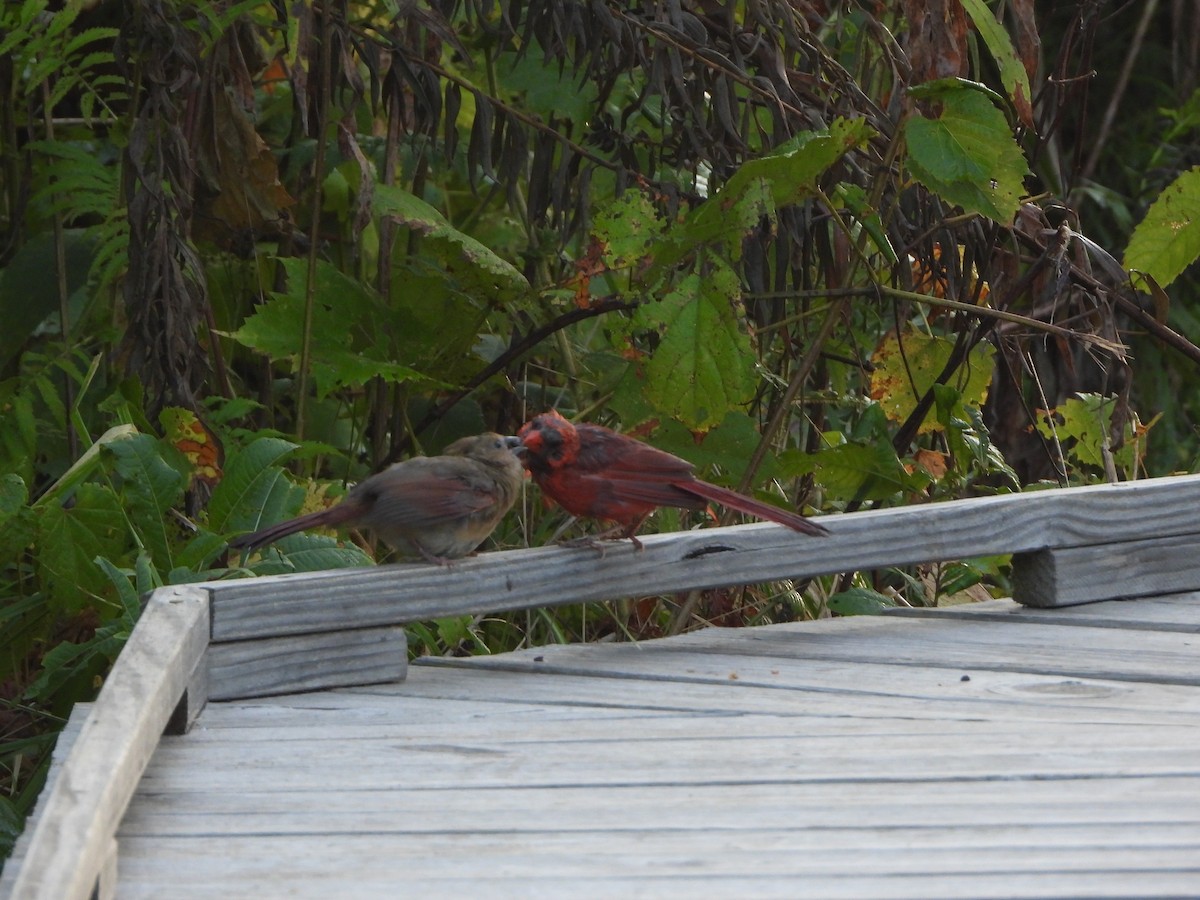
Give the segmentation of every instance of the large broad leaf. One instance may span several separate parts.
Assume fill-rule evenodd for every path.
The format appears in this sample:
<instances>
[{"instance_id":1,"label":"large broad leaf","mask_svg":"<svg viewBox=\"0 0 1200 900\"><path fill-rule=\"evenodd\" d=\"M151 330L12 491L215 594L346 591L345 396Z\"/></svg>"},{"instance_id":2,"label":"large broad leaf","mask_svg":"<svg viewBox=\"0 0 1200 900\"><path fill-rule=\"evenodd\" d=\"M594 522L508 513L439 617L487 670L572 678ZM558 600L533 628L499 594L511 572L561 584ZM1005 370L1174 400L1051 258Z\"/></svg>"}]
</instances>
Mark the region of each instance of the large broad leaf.
<instances>
[{"instance_id":1,"label":"large broad leaf","mask_svg":"<svg viewBox=\"0 0 1200 900\"><path fill-rule=\"evenodd\" d=\"M0 559L13 560L34 540L36 529L36 519L33 512L28 505L28 491L23 479L15 473L0 474Z\"/></svg>"},{"instance_id":2,"label":"large broad leaf","mask_svg":"<svg viewBox=\"0 0 1200 900\"><path fill-rule=\"evenodd\" d=\"M688 243L700 242L722 237L735 239L734 246L740 244L740 233L756 224L762 215L772 215L779 206L798 203L812 195L820 178L847 152L865 142L874 131L862 120L836 119L825 132L804 132L768 154L744 163L719 191L689 216L682 233Z\"/></svg>"},{"instance_id":3,"label":"large broad leaf","mask_svg":"<svg viewBox=\"0 0 1200 900\"><path fill-rule=\"evenodd\" d=\"M1125 255L1124 264L1127 269L1146 273L1162 286L1167 286L1200 256L1200 167L1194 167L1182 174L1160 194L1151 206L1142 222L1135 228Z\"/></svg>"},{"instance_id":4,"label":"large broad leaf","mask_svg":"<svg viewBox=\"0 0 1200 900\"><path fill-rule=\"evenodd\" d=\"M654 435L653 442L655 446L679 456L693 463L698 470L717 469L719 474L705 475L706 480L714 480L722 484L733 485L737 483L762 437L755 419L740 410L732 410L717 424L700 437L674 420L665 421ZM776 468L774 456L768 453L757 472L757 481L764 482L774 477Z\"/></svg>"},{"instance_id":5,"label":"large broad leaf","mask_svg":"<svg viewBox=\"0 0 1200 900\"><path fill-rule=\"evenodd\" d=\"M458 257L454 275L476 289L498 295L529 291L531 286L519 270L477 240L452 227L437 209L409 192L391 185L381 184L375 187L373 202L375 215L388 218L423 235L430 249L440 252L445 263L450 264ZM463 263L470 264L465 269Z\"/></svg>"},{"instance_id":6,"label":"large broad leaf","mask_svg":"<svg viewBox=\"0 0 1200 900\"><path fill-rule=\"evenodd\" d=\"M865 445L848 443L807 454L793 451L780 456L780 469L787 475L811 474L831 498L844 501L886 500L901 495L912 494L925 488L931 480L925 472L911 469L899 459L890 445L884 442Z\"/></svg>"},{"instance_id":7,"label":"large broad leaf","mask_svg":"<svg viewBox=\"0 0 1200 900\"><path fill-rule=\"evenodd\" d=\"M856 587L834 594L828 599L827 604L829 610L841 616L862 615L878 615L890 608L894 608L897 604L894 600L878 592L866 588Z\"/></svg>"},{"instance_id":8,"label":"large broad leaf","mask_svg":"<svg viewBox=\"0 0 1200 900\"><path fill-rule=\"evenodd\" d=\"M908 165L914 176L937 194L967 211L979 213L1002 224L1011 223L1019 207L1028 166L1004 116L985 93L955 80L919 86L914 95L935 100L941 105L937 116L914 115L907 121L905 133L908 150Z\"/></svg>"},{"instance_id":9,"label":"large broad leaf","mask_svg":"<svg viewBox=\"0 0 1200 900\"><path fill-rule=\"evenodd\" d=\"M293 485L277 464L298 448L297 444L275 438L259 438L228 460L223 480L214 491L209 504L209 525L214 532L227 533L233 530L255 530L262 521L279 521L295 514L303 498L303 490Z\"/></svg>"},{"instance_id":10,"label":"large broad leaf","mask_svg":"<svg viewBox=\"0 0 1200 900\"><path fill-rule=\"evenodd\" d=\"M948 339L908 330L901 338L893 331L881 341L872 358L874 369L871 376L871 395L893 421L904 422L926 393L932 389L950 359L954 349L954 342ZM963 403L980 407L986 400L993 372L992 359L994 351L990 344L981 343L971 350L966 363L954 375L952 383L958 389ZM943 426L931 407L919 429L919 433L941 430Z\"/></svg>"},{"instance_id":11,"label":"large broad leaf","mask_svg":"<svg viewBox=\"0 0 1200 900\"><path fill-rule=\"evenodd\" d=\"M37 557L40 577L51 608L61 611L75 611L94 604L94 598L111 590L111 584L105 573L94 562L97 557L118 558L127 547L127 522L118 497L108 486L84 482L75 490L73 504L68 508L54 502L42 508L39 531L40 551Z\"/></svg>"},{"instance_id":12,"label":"large broad leaf","mask_svg":"<svg viewBox=\"0 0 1200 900\"><path fill-rule=\"evenodd\" d=\"M437 209L408 192L390 185L376 185L373 201L374 213L423 236L419 255L396 252L388 298L396 356L411 365L430 371L449 381L467 378L479 369L479 361L473 350L480 334L489 331L488 318L494 311L528 297L532 289L520 271L481 242L452 227Z\"/></svg>"},{"instance_id":13,"label":"large broad leaf","mask_svg":"<svg viewBox=\"0 0 1200 900\"><path fill-rule=\"evenodd\" d=\"M327 535L299 533L279 540L269 549L264 548L262 555L248 568L257 575L266 575L318 571L340 568L369 566L374 564L374 560L355 544L341 542Z\"/></svg>"},{"instance_id":14,"label":"large broad leaf","mask_svg":"<svg viewBox=\"0 0 1200 900\"><path fill-rule=\"evenodd\" d=\"M165 569L171 566L171 540L167 530L166 512L182 499L185 477L163 458L163 447L157 439L147 434L139 434L125 440L111 442L106 449L115 457L117 473L123 478L122 494L133 516L133 527L141 536L154 561Z\"/></svg>"},{"instance_id":15,"label":"large broad leaf","mask_svg":"<svg viewBox=\"0 0 1200 900\"><path fill-rule=\"evenodd\" d=\"M644 305L638 311L637 324L659 326L664 330L659 345L645 365L645 387L647 399L661 412L678 420L691 429L704 430L720 422L729 411L747 402L752 397L755 386L753 354L748 336L740 328L734 305L741 291L734 272L723 266L717 266L704 277L694 273L683 280L676 289L661 300Z\"/></svg>"},{"instance_id":16,"label":"large broad leaf","mask_svg":"<svg viewBox=\"0 0 1200 900\"><path fill-rule=\"evenodd\" d=\"M359 282L341 273L336 267L322 261L317 263L313 299L310 351L313 380L320 397L342 386L361 386L376 377L397 383L424 378L421 374L406 366L388 359L386 344L377 340L380 317L384 314L377 297ZM232 336L241 343L274 359L286 359L298 364L303 344L308 285L308 261L299 259L283 259L278 262L288 274L288 290L283 293L276 293L255 311Z\"/></svg>"},{"instance_id":17,"label":"large broad leaf","mask_svg":"<svg viewBox=\"0 0 1200 900\"><path fill-rule=\"evenodd\" d=\"M541 116L544 122L552 118L569 120L581 126L595 110L598 88L593 78L579 76L573 67L547 66L538 54L523 52L506 52L499 55L495 69L496 77L500 84L509 90L523 94L523 107Z\"/></svg>"}]
</instances>

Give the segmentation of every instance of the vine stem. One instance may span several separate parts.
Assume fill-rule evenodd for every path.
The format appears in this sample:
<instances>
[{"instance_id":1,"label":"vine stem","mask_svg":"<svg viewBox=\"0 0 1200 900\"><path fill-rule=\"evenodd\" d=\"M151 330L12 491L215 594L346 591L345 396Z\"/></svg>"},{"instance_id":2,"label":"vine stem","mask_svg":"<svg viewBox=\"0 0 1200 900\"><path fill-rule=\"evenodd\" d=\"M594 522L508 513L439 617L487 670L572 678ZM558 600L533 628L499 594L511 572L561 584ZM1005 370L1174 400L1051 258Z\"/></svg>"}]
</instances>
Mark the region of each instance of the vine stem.
<instances>
[{"instance_id":1,"label":"vine stem","mask_svg":"<svg viewBox=\"0 0 1200 900\"><path fill-rule=\"evenodd\" d=\"M62 211L55 206L52 217L57 290L59 303L60 335L66 349L70 350L69 304L69 290L65 244L65 233ZM47 141L53 142L55 138L54 120L52 114L50 83L48 78L42 82L44 126ZM79 438L71 415L66 415L65 426L69 457L72 461L79 456ZM69 413L75 408L75 393L73 381L69 375L64 380L65 406Z\"/></svg>"},{"instance_id":2,"label":"vine stem","mask_svg":"<svg viewBox=\"0 0 1200 900\"><path fill-rule=\"evenodd\" d=\"M307 280L305 294L301 349L297 375L296 420L297 439L303 440L305 436L309 374L312 350L312 336L316 288L318 255L320 244L320 222L323 203L323 176L326 154L325 133L329 115L331 80L332 11L328 2L321 6L320 99L318 105L316 128L317 135L313 173L314 180L311 230L307 263Z\"/></svg>"},{"instance_id":3,"label":"vine stem","mask_svg":"<svg viewBox=\"0 0 1200 900\"><path fill-rule=\"evenodd\" d=\"M842 297L830 306L826 316L800 364L793 373L781 399L763 430L760 441L754 451L738 485L738 492L746 493L753 482L756 474L776 436L786 420L791 407L816 363L823 347L839 320L843 318L849 306L850 297Z\"/></svg>"}]
</instances>

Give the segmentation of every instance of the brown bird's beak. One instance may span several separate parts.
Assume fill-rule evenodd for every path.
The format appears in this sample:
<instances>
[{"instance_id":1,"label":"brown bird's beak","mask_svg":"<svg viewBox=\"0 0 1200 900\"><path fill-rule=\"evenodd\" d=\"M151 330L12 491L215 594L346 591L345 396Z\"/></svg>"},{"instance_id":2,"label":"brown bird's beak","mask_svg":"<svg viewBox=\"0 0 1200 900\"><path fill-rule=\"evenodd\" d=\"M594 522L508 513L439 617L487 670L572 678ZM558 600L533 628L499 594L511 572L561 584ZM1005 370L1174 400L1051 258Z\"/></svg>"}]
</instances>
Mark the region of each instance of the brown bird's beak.
<instances>
[{"instance_id":1,"label":"brown bird's beak","mask_svg":"<svg viewBox=\"0 0 1200 900\"><path fill-rule=\"evenodd\" d=\"M504 438L506 446L514 452L518 456L524 455L525 449L522 439L517 436L507 436Z\"/></svg>"}]
</instances>

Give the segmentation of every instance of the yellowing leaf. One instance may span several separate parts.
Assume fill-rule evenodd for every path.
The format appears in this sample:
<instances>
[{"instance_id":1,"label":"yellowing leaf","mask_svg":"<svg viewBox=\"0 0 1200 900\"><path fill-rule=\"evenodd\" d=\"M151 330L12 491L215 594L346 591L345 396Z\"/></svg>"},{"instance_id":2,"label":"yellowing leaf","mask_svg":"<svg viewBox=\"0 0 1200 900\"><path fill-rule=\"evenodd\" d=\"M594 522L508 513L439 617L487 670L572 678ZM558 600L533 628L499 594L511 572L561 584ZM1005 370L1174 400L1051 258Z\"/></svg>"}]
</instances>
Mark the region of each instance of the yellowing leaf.
<instances>
[{"instance_id":1,"label":"yellowing leaf","mask_svg":"<svg viewBox=\"0 0 1200 900\"><path fill-rule=\"evenodd\" d=\"M912 413L921 399L934 385L949 361L955 344L948 339L911 331L901 338L894 332L888 334L877 348L873 357L874 369L871 379L871 397L877 401L890 419L903 423ZM992 374L993 348L988 344L979 344L970 353L966 364L955 373L951 382L960 392L963 403L981 407L987 396ZM942 430L943 425L932 415L933 406L920 426L919 434Z\"/></svg>"}]
</instances>

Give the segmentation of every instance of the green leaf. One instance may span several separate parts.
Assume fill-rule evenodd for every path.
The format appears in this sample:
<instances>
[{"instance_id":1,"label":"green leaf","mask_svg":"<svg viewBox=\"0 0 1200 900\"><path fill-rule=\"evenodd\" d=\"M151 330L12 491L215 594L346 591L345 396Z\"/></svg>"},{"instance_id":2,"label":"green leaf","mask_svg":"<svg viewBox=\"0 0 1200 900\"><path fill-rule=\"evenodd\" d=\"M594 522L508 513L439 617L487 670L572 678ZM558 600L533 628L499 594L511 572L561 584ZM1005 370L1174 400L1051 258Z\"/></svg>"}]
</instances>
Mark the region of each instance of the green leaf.
<instances>
[{"instance_id":1,"label":"green leaf","mask_svg":"<svg viewBox=\"0 0 1200 900\"><path fill-rule=\"evenodd\" d=\"M122 494L133 514L133 527L141 536L152 557L165 569L171 566L171 540L167 528L166 513L182 499L185 482L184 476L163 459L161 443L149 434L138 434L129 439L110 443L107 448L116 460L115 469L122 478Z\"/></svg>"},{"instance_id":2,"label":"green leaf","mask_svg":"<svg viewBox=\"0 0 1200 900\"><path fill-rule=\"evenodd\" d=\"M459 258L456 275L463 277L461 262L466 261L476 272L469 282L481 291L490 286L490 294L502 294L510 292L527 293L530 289L529 283L519 270L477 240L452 227L438 210L409 192L391 185L377 184L374 189L373 203L375 215L388 218L425 236L426 241L446 255L448 262L454 255Z\"/></svg>"},{"instance_id":3,"label":"green leaf","mask_svg":"<svg viewBox=\"0 0 1200 900\"><path fill-rule=\"evenodd\" d=\"M651 254L663 231L664 223L659 219L653 203L641 190L628 190L623 194L606 204L596 212L593 222L593 232L602 244L605 263L614 268L623 268L635 265Z\"/></svg>"},{"instance_id":4,"label":"green leaf","mask_svg":"<svg viewBox=\"0 0 1200 900\"><path fill-rule=\"evenodd\" d=\"M55 505L65 500L75 488L88 478L101 466L101 454L103 450L118 442L132 439L139 434L134 425L118 425L109 429L70 466L66 472L35 501L34 507L39 509Z\"/></svg>"},{"instance_id":5,"label":"green leaf","mask_svg":"<svg viewBox=\"0 0 1200 900\"><path fill-rule=\"evenodd\" d=\"M925 93L932 94L941 102L941 112L932 118L917 114L908 119L905 130L908 152L908 164L914 176L931 190L967 211L979 213L1007 226L1013 220L1024 192L1024 179L1029 173L1028 166L1003 114L984 93L959 82L943 83L933 88L927 84Z\"/></svg>"},{"instance_id":6,"label":"green leaf","mask_svg":"<svg viewBox=\"0 0 1200 900\"><path fill-rule=\"evenodd\" d=\"M152 568L148 554L140 553L135 564L135 570L131 572L120 569L109 560L103 557L97 558L94 562L104 573L114 588L122 609L118 630L113 634L120 634L122 639L127 638L141 612L140 594L157 588L156 579L150 573Z\"/></svg>"},{"instance_id":7,"label":"green leaf","mask_svg":"<svg viewBox=\"0 0 1200 900\"><path fill-rule=\"evenodd\" d=\"M95 603L94 599L107 595L110 583L106 575L94 562L97 557L116 558L127 548L127 519L116 494L106 486L84 482L75 492L73 505L68 508L58 504L50 504L43 509L39 526L40 551L37 556L40 577L51 608L66 611L75 611Z\"/></svg>"},{"instance_id":8,"label":"green leaf","mask_svg":"<svg viewBox=\"0 0 1200 900\"><path fill-rule=\"evenodd\" d=\"M1033 125L1030 87L1028 73L1013 47L1011 40L1006 30L983 0L962 0L963 7L971 18L997 66L1006 91L1022 122L1029 126Z\"/></svg>"},{"instance_id":9,"label":"green leaf","mask_svg":"<svg viewBox=\"0 0 1200 900\"><path fill-rule=\"evenodd\" d=\"M26 698L36 698L43 703L65 689L71 689L75 699L83 699L93 692L92 683L97 676L103 674L117 657L132 631L141 612L140 596L130 578L131 573L124 572L105 557L97 557L93 562L93 567L109 584L118 598L121 612L117 618L97 630L92 638L80 643L65 642L57 645L44 656L40 674L26 691ZM143 559L139 559L139 569L149 565L143 554Z\"/></svg>"},{"instance_id":10,"label":"green leaf","mask_svg":"<svg viewBox=\"0 0 1200 900\"><path fill-rule=\"evenodd\" d=\"M386 314L377 297L359 282L343 274L331 264L321 261L316 266L310 351L314 384L320 397L342 386L360 387L376 377L397 383L425 378L420 373L388 359L386 344L378 340L380 318ZM288 275L288 291L276 294L253 313L232 336L235 340L274 359L289 360L297 366L302 347L308 276L307 260L289 258L278 261Z\"/></svg>"},{"instance_id":11,"label":"green leaf","mask_svg":"<svg viewBox=\"0 0 1200 900\"><path fill-rule=\"evenodd\" d=\"M1153 202L1141 223L1136 226L1125 254L1124 265L1127 270L1147 273L1161 286L1166 287L1200 256L1200 165L1180 174Z\"/></svg>"},{"instance_id":12,"label":"green leaf","mask_svg":"<svg viewBox=\"0 0 1200 900\"><path fill-rule=\"evenodd\" d=\"M277 541L249 568L255 575L267 575L319 571L330 569L360 567L374 565L374 560L354 543L340 541L327 535L298 533Z\"/></svg>"},{"instance_id":13,"label":"green leaf","mask_svg":"<svg viewBox=\"0 0 1200 900\"><path fill-rule=\"evenodd\" d=\"M8 522L22 510L28 501L28 491L23 479L14 473L6 473L0 476L0 531L7 527Z\"/></svg>"},{"instance_id":14,"label":"green leaf","mask_svg":"<svg viewBox=\"0 0 1200 900\"><path fill-rule=\"evenodd\" d=\"M832 123L827 131L802 133L769 154L744 163L718 192L690 213L682 229L676 229L676 242L684 247L719 238L726 239L735 251L739 249L742 233L757 224L762 215L772 215L779 206L799 203L811 196L817 187L819 178L849 151L865 142L874 131L864 120L848 120L839 118Z\"/></svg>"},{"instance_id":15,"label":"green leaf","mask_svg":"<svg viewBox=\"0 0 1200 900\"><path fill-rule=\"evenodd\" d=\"M539 54L506 52L500 55L495 68L498 81L509 91L524 93L524 106L547 121L553 116L560 120L565 118L582 126L594 112L598 91L595 81L586 77L574 77L575 69L544 61Z\"/></svg>"},{"instance_id":16,"label":"green leaf","mask_svg":"<svg viewBox=\"0 0 1200 900\"><path fill-rule=\"evenodd\" d=\"M880 593L864 588L855 587L833 595L827 601L828 608L833 612L841 616L864 615L877 615L897 605L893 600Z\"/></svg>"},{"instance_id":17,"label":"green leaf","mask_svg":"<svg viewBox=\"0 0 1200 900\"><path fill-rule=\"evenodd\" d=\"M674 420L664 421L653 437L654 446L692 462L700 471L718 469L720 474L706 475L705 479L732 486L738 482L761 438L756 421L750 416L739 410L729 411L720 423L706 432L701 438ZM758 481L762 482L774 477L776 469L774 455L767 454L758 472Z\"/></svg>"},{"instance_id":18,"label":"green leaf","mask_svg":"<svg viewBox=\"0 0 1200 900\"><path fill-rule=\"evenodd\" d=\"M0 559L10 562L18 558L29 545L34 541L36 533L36 517L28 505L28 493L24 480L15 473L0 474Z\"/></svg>"},{"instance_id":19,"label":"green leaf","mask_svg":"<svg viewBox=\"0 0 1200 900\"><path fill-rule=\"evenodd\" d=\"M889 443L877 443L866 445L848 443L809 454L793 451L783 454L779 458L781 473L788 476L812 474L830 498L843 501L885 500L923 490L930 482L930 477L920 470L910 471L898 457Z\"/></svg>"},{"instance_id":20,"label":"green leaf","mask_svg":"<svg viewBox=\"0 0 1200 900\"><path fill-rule=\"evenodd\" d=\"M660 301L639 307L637 319L643 325L658 325L664 329L660 344L645 366L645 387L647 398L663 413L677 419L690 429L704 430L718 423L733 409L749 401L755 388L754 357L748 336L741 329L733 307L741 293L737 278L726 266L717 266L704 278L694 273L683 280L677 288Z\"/></svg>"},{"instance_id":21,"label":"green leaf","mask_svg":"<svg viewBox=\"0 0 1200 900\"><path fill-rule=\"evenodd\" d=\"M837 118L826 131L802 133L769 153L744 163L712 200L724 208L729 208L733 199L741 195L761 179L767 185L770 199L777 206L798 203L812 195L821 176L849 151L865 143L874 132L865 120Z\"/></svg>"},{"instance_id":22,"label":"green leaf","mask_svg":"<svg viewBox=\"0 0 1200 900\"><path fill-rule=\"evenodd\" d=\"M1113 413L1118 399L1094 393L1079 393L1076 397L1068 398L1054 410L1057 420L1053 428L1044 416L1039 416L1036 425L1039 432L1047 438L1055 437L1067 445L1068 456L1074 463L1104 469L1103 448L1110 432ZM1138 442L1134 439L1138 423L1135 416L1125 427L1124 442L1120 449L1112 451L1115 464L1120 471L1131 474L1136 473Z\"/></svg>"},{"instance_id":23,"label":"green leaf","mask_svg":"<svg viewBox=\"0 0 1200 900\"><path fill-rule=\"evenodd\" d=\"M278 463L298 449L299 445L277 438L258 438L227 461L223 479L214 490L209 505L209 528L223 534L238 530L255 530L262 521L280 521L296 513L303 499L303 490L292 485Z\"/></svg>"}]
</instances>

